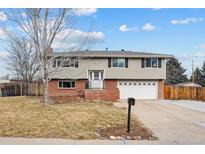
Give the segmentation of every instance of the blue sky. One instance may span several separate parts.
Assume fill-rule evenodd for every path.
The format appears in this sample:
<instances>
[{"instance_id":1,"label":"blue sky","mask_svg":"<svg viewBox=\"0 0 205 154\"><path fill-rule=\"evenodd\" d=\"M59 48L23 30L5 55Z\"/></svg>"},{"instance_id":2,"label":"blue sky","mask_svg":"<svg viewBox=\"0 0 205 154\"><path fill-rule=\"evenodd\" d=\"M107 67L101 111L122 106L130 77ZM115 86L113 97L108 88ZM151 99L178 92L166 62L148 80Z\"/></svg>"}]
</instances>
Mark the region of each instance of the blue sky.
<instances>
[{"instance_id":1,"label":"blue sky","mask_svg":"<svg viewBox=\"0 0 205 154\"><path fill-rule=\"evenodd\" d=\"M88 29L92 26L92 31L96 32L94 37L97 37L98 43L93 46L92 49L97 49L104 50L106 47L110 50L119 50L121 49L137 51L163 53L172 54L179 58L183 65L187 70L187 74L190 74L191 70L191 60L194 60L196 66L201 66L203 61L205 58L205 9L90 9L80 10L76 15L79 20L74 28L76 33L73 37L78 37L77 33L88 33ZM16 26L7 20L1 20L3 11L0 14L0 22L5 24L13 30L18 30ZM8 73L3 62L0 62L1 67L0 68L0 76L4 75ZM0 41L0 56L5 55L4 42ZM0 35L1 37L1 30Z\"/></svg>"}]
</instances>

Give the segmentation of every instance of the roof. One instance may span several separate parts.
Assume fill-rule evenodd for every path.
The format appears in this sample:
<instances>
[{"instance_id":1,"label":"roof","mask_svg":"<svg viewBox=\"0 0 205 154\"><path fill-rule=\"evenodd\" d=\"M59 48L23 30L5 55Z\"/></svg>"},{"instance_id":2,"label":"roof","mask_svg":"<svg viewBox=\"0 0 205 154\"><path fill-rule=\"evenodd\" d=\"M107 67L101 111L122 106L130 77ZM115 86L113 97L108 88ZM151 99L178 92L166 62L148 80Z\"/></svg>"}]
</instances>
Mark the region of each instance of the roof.
<instances>
[{"instance_id":1,"label":"roof","mask_svg":"<svg viewBox=\"0 0 205 154\"><path fill-rule=\"evenodd\" d=\"M181 83L174 85L177 86L185 86L196 87L200 87L202 86L196 83L190 82L184 82L186 83Z\"/></svg>"},{"instance_id":2,"label":"roof","mask_svg":"<svg viewBox=\"0 0 205 154\"><path fill-rule=\"evenodd\" d=\"M9 83L10 81L11 80L4 79L0 79L0 83Z\"/></svg>"},{"instance_id":3,"label":"roof","mask_svg":"<svg viewBox=\"0 0 205 154\"><path fill-rule=\"evenodd\" d=\"M86 50L82 51L84 50L81 51L77 51L73 52L75 51L69 52L59 52L53 53L50 55L59 56L75 56L92 57L130 57L134 58L143 57L153 57L166 58L170 58L174 56L172 55L167 54L153 53L143 52L127 51L108 51L110 50L106 51L96 50L90 51Z\"/></svg>"}]
</instances>

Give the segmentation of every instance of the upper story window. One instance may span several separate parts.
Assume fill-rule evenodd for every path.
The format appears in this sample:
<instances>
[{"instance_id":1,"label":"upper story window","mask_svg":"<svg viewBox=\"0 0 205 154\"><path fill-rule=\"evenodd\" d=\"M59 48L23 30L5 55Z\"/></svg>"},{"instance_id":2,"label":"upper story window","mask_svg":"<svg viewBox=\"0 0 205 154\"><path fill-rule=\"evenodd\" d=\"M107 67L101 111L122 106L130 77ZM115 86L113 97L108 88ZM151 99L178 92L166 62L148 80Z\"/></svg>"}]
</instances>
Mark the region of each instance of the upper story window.
<instances>
[{"instance_id":1,"label":"upper story window","mask_svg":"<svg viewBox=\"0 0 205 154\"><path fill-rule=\"evenodd\" d=\"M75 58L57 58L55 59L54 59L53 63L53 67L73 67L77 68L78 66L78 60Z\"/></svg>"},{"instance_id":2,"label":"upper story window","mask_svg":"<svg viewBox=\"0 0 205 154\"><path fill-rule=\"evenodd\" d=\"M113 58L112 61L112 67L125 67L125 59L121 58Z\"/></svg>"},{"instance_id":3,"label":"upper story window","mask_svg":"<svg viewBox=\"0 0 205 154\"><path fill-rule=\"evenodd\" d=\"M68 88L75 88L75 81L71 80L65 80L63 81L59 81L58 85L59 83L58 87L63 89L63 88L67 89Z\"/></svg>"},{"instance_id":4,"label":"upper story window","mask_svg":"<svg viewBox=\"0 0 205 154\"><path fill-rule=\"evenodd\" d=\"M128 58L108 58L108 67L121 67L124 68L122 67L128 68Z\"/></svg>"},{"instance_id":5,"label":"upper story window","mask_svg":"<svg viewBox=\"0 0 205 154\"><path fill-rule=\"evenodd\" d=\"M141 61L141 68L161 68L161 58L142 58Z\"/></svg>"}]
</instances>

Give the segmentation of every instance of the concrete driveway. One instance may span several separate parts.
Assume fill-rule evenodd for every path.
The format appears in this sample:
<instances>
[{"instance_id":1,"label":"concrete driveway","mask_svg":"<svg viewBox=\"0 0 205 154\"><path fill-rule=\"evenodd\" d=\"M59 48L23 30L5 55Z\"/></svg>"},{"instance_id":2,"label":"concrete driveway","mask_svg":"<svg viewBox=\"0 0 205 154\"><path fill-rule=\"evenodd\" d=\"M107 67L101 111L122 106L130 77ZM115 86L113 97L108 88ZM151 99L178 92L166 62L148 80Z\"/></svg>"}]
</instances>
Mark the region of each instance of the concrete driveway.
<instances>
[{"instance_id":1,"label":"concrete driveway","mask_svg":"<svg viewBox=\"0 0 205 154\"><path fill-rule=\"evenodd\" d=\"M138 100L132 110L132 111L148 128L152 130L152 131L159 139L159 141L156 141L156 144L205 144L205 110L199 110L199 108L205 108L205 103L200 106L194 102L187 102L187 104L183 104L181 101L179 105L177 102L169 101L158 101L142 100ZM121 107L127 106L127 104L124 100L120 103L115 104Z\"/></svg>"}]
</instances>

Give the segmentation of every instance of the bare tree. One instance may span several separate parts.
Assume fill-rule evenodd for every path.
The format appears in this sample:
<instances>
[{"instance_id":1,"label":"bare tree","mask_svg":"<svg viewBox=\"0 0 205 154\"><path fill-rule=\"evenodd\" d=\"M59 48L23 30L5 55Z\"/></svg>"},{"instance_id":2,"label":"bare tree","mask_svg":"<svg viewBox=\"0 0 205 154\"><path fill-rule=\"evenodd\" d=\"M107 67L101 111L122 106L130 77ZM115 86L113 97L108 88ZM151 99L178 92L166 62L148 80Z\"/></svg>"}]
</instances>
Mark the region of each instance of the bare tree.
<instances>
[{"instance_id":1,"label":"bare tree","mask_svg":"<svg viewBox=\"0 0 205 154\"><path fill-rule=\"evenodd\" d=\"M71 29L75 22L74 21L72 9L49 9L47 8L43 9L39 8L36 8L32 9L17 9L16 11L12 12L13 10L9 11L13 13L7 14L8 19L15 22L25 33L32 41L34 45L34 48L36 52L39 65L39 72L44 84L44 103L45 105L49 105L48 89L49 73L50 60L48 59L53 43L57 41L56 40L58 35L62 35L63 39L61 37L61 41L66 40L66 39L72 31L67 30ZM83 45L77 45L79 46L75 48L78 48ZM82 44L86 43L83 40Z\"/></svg>"},{"instance_id":2,"label":"bare tree","mask_svg":"<svg viewBox=\"0 0 205 154\"><path fill-rule=\"evenodd\" d=\"M20 38L9 32L7 32L7 39L8 46L6 49L7 53L8 53L6 57L4 59L7 64L7 69L13 74L14 78L24 80L25 82L26 95L28 95L28 83L36 77L39 70L39 66L37 62L37 56L35 50L34 52L34 47L32 43L28 40L24 38Z\"/></svg>"},{"instance_id":3,"label":"bare tree","mask_svg":"<svg viewBox=\"0 0 205 154\"><path fill-rule=\"evenodd\" d=\"M8 67L6 68L11 71L15 78L20 79L22 79L26 81L30 81L34 79L36 76L39 69L39 67L37 63L37 56L32 43L24 38L20 38L10 33L6 36L8 36L7 43L8 41L8 47L6 48L7 54L8 55L5 59L6 62Z\"/></svg>"}]
</instances>

